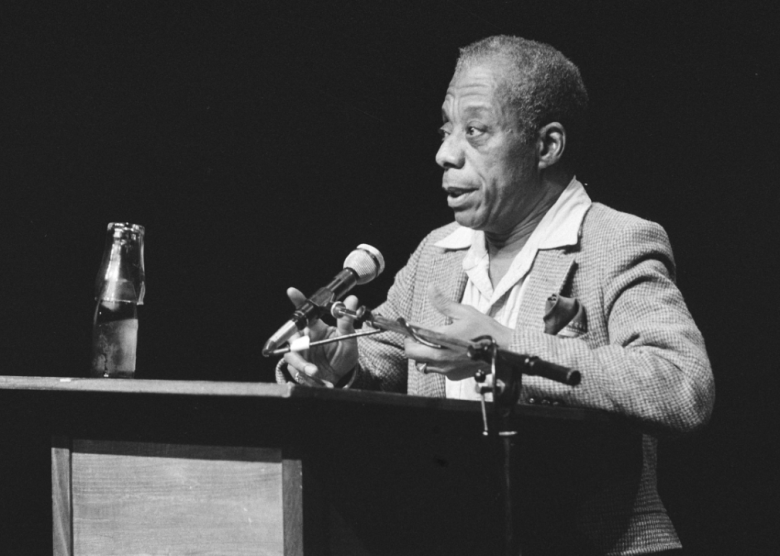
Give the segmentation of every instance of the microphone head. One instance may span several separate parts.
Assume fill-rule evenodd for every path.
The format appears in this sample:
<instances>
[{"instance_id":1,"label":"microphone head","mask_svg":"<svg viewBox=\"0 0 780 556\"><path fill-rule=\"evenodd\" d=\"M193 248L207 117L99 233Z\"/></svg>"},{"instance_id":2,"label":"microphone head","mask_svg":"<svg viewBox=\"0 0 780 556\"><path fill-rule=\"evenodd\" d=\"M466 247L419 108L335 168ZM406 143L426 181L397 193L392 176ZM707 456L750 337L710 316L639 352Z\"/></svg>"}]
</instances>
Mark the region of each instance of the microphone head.
<instances>
[{"instance_id":1,"label":"microphone head","mask_svg":"<svg viewBox=\"0 0 780 556\"><path fill-rule=\"evenodd\" d=\"M385 267L384 259L380 252L372 246L365 244L360 244L357 248L348 255L343 266L352 270L357 274L357 284L361 285L369 282L382 273Z\"/></svg>"}]
</instances>

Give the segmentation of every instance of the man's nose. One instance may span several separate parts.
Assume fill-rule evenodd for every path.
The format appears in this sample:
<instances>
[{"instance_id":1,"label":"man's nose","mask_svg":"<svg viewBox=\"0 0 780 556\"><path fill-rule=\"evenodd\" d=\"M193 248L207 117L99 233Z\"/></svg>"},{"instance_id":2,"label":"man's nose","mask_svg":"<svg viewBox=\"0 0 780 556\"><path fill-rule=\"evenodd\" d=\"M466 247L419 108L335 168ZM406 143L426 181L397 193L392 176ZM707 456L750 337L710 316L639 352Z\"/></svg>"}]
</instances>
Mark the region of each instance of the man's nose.
<instances>
[{"instance_id":1,"label":"man's nose","mask_svg":"<svg viewBox=\"0 0 780 556\"><path fill-rule=\"evenodd\" d=\"M452 168L461 168L464 163L464 153L454 132L445 137L436 155L436 161L438 165L445 169Z\"/></svg>"}]
</instances>

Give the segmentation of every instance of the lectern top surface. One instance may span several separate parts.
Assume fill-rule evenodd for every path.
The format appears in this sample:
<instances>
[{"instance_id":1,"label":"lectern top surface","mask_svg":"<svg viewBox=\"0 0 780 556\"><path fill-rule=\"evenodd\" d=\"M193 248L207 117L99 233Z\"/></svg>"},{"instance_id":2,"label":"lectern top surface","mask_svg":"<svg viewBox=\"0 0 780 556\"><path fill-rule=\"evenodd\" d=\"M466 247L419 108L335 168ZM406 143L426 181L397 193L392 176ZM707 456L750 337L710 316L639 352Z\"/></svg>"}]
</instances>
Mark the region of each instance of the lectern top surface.
<instances>
[{"instance_id":1,"label":"lectern top surface","mask_svg":"<svg viewBox=\"0 0 780 556\"><path fill-rule=\"evenodd\" d=\"M0 376L0 391L32 391L98 393L141 395L205 396L212 398L229 397L270 398L300 400L316 400L344 404L355 403L382 406L401 406L454 411L479 412L479 402L430 398L399 394L353 390L339 390L256 382L191 381L132 379L103 379L13 376ZM613 419L604 412L579 408L519 405L515 413L538 417L582 421L608 421Z\"/></svg>"},{"instance_id":2,"label":"lectern top surface","mask_svg":"<svg viewBox=\"0 0 780 556\"><path fill-rule=\"evenodd\" d=\"M132 393L223 396L286 397L290 396L288 386L267 383L203 381L154 380L136 379L101 379L46 377L0 376L0 390L33 390Z\"/></svg>"}]
</instances>

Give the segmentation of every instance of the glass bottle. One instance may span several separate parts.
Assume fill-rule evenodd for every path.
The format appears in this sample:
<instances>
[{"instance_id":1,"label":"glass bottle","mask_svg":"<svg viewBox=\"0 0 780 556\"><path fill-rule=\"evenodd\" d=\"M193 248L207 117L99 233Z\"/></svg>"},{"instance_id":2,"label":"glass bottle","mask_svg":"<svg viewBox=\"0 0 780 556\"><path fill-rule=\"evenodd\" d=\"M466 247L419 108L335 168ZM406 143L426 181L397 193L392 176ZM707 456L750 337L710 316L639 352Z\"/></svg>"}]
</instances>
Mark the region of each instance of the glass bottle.
<instances>
[{"instance_id":1,"label":"glass bottle","mask_svg":"<svg viewBox=\"0 0 780 556\"><path fill-rule=\"evenodd\" d=\"M97 275L95 287L96 303L93 320L91 377L133 378L135 373L138 324L137 306L142 304L145 292L144 253L144 227L136 224L124 223L110 223L107 230L103 258Z\"/></svg>"}]
</instances>

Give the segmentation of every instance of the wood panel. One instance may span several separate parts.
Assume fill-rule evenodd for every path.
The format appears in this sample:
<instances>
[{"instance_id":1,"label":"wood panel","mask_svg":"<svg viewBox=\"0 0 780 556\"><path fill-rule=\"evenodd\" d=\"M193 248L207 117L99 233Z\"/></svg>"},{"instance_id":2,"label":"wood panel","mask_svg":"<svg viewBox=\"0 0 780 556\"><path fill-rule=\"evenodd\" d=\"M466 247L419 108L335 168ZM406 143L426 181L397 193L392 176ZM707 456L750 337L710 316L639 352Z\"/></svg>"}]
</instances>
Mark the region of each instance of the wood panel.
<instances>
[{"instance_id":1,"label":"wood panel","mask_svg":"<svg viewBox=\"0 0 780 556\"><path fill-rule=\"evenodd\" d=\"M303 478L303 467L301 459L285 458L283 463L284 511L285 556L304 556L304 545L303 541L304 519L303 494L304 485Z\"/></svg>"},{"instance_id":2,"label":"wood panel","mask_svg":"<svg viewBox=\"0 0 780 556\"><path fill-rule=\"evenodd\" d=\"M52 478L53 552L53 556L73 556L72 532L71 479L71 446L69 437L58 436L52 438L51 474Z\"/></svg>"},{"instance_id":3,"label":"wood panel","mask_svg":"<svg viewBox=\"0 0 780 556\"><path fill-rule=\"evenodd\" d=\"M273 556L284 554L281 452L274 449L74 440L71 458L73 536L73 556L105 556L139 554L215 554Z\"/></svg>"}]
</instances>

